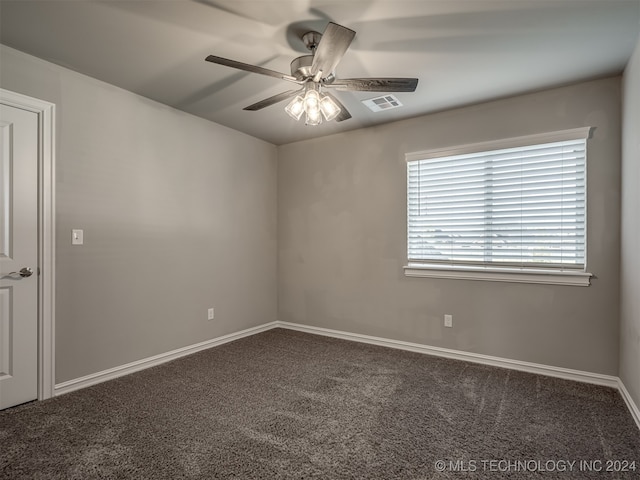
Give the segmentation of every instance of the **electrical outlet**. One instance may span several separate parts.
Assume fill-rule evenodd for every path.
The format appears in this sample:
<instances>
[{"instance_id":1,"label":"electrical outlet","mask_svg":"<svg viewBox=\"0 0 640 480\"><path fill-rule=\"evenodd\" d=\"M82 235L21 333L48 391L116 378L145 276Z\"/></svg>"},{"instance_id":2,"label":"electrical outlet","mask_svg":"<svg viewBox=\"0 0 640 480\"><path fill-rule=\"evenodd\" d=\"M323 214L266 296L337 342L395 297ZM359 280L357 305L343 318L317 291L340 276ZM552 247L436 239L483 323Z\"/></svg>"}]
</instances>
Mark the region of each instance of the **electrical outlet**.
<instances>
[{"instance_id":1,"label":"electrical outlet","mask_svg":"<svg viewBox=\"0 0 640 480\"><path fill-rule=\"evenodd\" d=\"M448 314L445 314L444 317L444 326L447 327L452 328L453 324L452 323L452 315Z\"/></svg>"},{"instance_id":2,"label":"electrical outlet","mask_svg":"<svg viewBox=\"0 0 640 480\"><path fill-rule=\"evenodd\" d=\"M208 320L213 320L214 318L214 308L209 308L208 311Z\"/></svg>"}]
</instances>

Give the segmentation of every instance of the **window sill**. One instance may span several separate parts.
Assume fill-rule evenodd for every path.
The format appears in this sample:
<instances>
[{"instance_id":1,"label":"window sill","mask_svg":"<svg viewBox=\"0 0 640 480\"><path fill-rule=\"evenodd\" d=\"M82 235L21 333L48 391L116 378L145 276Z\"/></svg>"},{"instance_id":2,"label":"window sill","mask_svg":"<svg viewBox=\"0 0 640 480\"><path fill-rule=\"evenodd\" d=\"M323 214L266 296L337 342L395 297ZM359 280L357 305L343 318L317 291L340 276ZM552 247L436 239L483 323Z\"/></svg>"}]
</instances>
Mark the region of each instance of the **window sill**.
<instances>
[{"instance_id":1,"label":"window sill","mask_svg":"<svg viewBox=\"0 0 640 480\"><path fill-rule=\"evenodd\" d=\"M581 286L585 287L590 285L591 273L575 271L552 271L540 269L498 268L480 267L410 264L404 267L405 276L412 277L419 277L453 279L474 280L502 282Z\"/></svg>"}]
</instances>

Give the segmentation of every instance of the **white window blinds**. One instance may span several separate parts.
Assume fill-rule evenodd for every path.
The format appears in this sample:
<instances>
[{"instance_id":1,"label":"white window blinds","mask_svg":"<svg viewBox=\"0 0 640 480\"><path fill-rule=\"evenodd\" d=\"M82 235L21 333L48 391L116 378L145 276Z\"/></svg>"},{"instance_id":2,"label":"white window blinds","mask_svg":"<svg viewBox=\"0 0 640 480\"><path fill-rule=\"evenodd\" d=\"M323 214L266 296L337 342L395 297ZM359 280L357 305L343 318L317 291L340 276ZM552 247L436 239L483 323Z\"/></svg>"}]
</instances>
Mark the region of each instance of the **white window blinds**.
<instances>
[{"instance_id":1,"label":"white window blinds","mask_svg":"<svg viewBox=\"0 0 640 480\"><path fill-rule=\"evenodd\" d=\"M568 140L421 159L419 154L408 155L408 258L410 263L546 268L559 269L583 269L585 261L585 184L586 138Z\"/></svg>"}]
</instances>

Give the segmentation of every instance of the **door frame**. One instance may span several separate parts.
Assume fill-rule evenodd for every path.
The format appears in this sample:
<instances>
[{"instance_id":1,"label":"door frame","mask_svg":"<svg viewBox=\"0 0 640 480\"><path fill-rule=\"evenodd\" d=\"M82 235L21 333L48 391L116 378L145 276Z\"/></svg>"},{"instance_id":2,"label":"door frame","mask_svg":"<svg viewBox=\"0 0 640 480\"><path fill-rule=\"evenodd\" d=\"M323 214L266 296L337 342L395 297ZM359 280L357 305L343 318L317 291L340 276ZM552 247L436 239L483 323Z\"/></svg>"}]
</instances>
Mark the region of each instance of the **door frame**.
<instances>
[{"instance_id":1,"label":"door frame","mask_svg":"<svg viewBox=\"0 0 640 480\"><path fill-rule=\"evenodd\" d=\"M38 260L37 264L38 280L38 400L43 400L54 396L55 378L55 104L0 88L0 103L38 114Z\"/></svg>"}]
</instances>

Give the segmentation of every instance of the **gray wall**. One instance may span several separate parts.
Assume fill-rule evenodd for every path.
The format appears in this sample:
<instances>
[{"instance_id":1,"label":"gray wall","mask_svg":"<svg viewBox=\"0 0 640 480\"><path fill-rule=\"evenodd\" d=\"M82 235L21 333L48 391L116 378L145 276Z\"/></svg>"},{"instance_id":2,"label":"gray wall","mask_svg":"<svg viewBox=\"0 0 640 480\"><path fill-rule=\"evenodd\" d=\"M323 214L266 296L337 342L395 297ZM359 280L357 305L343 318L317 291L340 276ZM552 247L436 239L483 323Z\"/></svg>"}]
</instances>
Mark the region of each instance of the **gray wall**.
<instances>
[{"instance_id":1,"label":"gray wall","mask_svg":"<svg viewBox=\"0 0 640 480\"><path fill-rule=\"evenodd\" d=\"M619 324L620 106L620 77L614 77L463 108L372 128L278 147L278 242L279 320L292 322L599 373L618 375ZM589 288L404 277L402 268L406 261L406 152L540 133L584 126L597 127L588 145L588 269L596 276ZM453 314L454 329L443 328L443 314Z\"/></svg>"},{"instance_id":2,"label":"gray wall","mask_svg":"<svg viewBox=\"0 0 640 480\"><path fill-rule=\"evenodd\" d=\"M277 151L273 145L170 108L128 92L2 46L0 84L3 88L49 101L57 104L56 259L56 379L58 383L240 330L276 320L276 193ZM85 246L71 246L71 228L84 228ZM207 322L206 310L215 306L216 320Z\"/></svg>"},{"instance_id":3,"label":"gray wall","mask_svg":"<svg viewBox=\"0 0 640 480\"><path fill-rule=\"evenodd\" d=\"M621 314L620 377L634 400L637 407L640 408L640 253L639 247L640 241L640 39L634 53L625 71L623 79L623 90L622 175L621 256Z\"/></svg>"}]
</instances>

